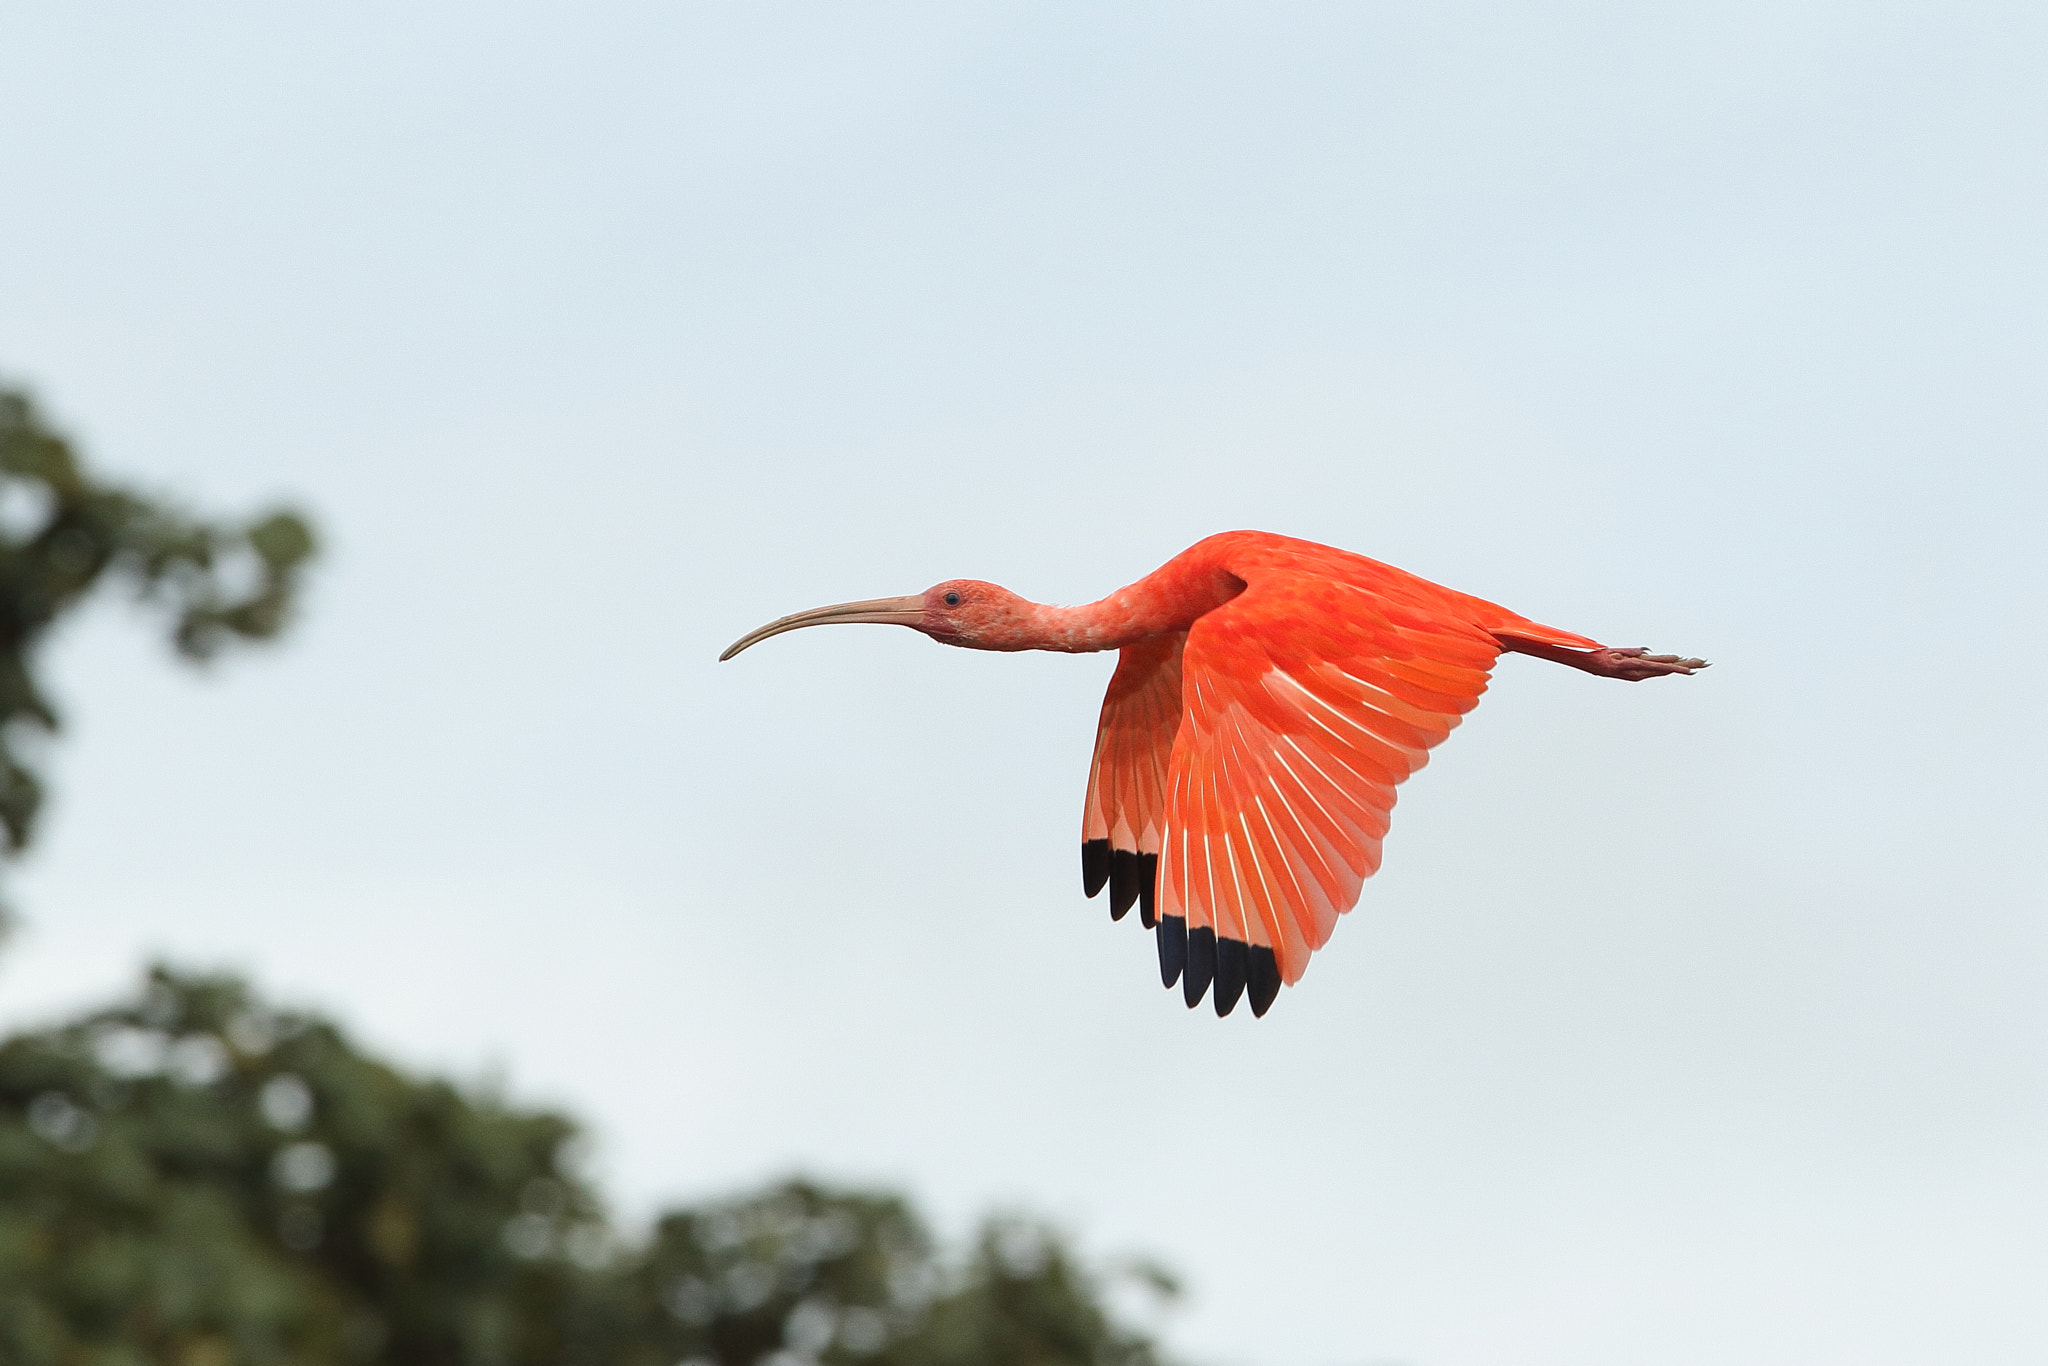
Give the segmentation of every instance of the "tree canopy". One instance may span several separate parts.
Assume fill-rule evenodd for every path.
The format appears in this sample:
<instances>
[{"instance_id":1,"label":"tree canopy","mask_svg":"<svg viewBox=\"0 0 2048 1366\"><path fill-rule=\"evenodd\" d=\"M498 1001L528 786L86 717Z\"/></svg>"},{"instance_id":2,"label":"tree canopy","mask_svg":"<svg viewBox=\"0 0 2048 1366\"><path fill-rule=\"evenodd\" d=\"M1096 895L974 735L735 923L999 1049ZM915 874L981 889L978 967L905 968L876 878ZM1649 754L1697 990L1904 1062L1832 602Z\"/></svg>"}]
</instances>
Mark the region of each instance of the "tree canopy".
<instances>
[{"instance_id":1,"label":"tree canopy","mask_svg":"<svg viewBox=\"0 0 2048 1366\"><path fill-rule=\"evenodd\" d=\"M947 1250L901 1196L786 1181L759 1191L663 1214L641 1234L619 1228L578 1166L579 1129L570 1118L407 1072L361 1052L332 1021L271 1006L234 978L183 975L157 968L130 1001L0 1043L0 1359L18 1366L323 1366L373 1362L402 1366L852 1366L1158 1366L1159 1349L1110 1310L1105 1273L1085 1265L1056 1231L1023 1219L991 1219L962 1251ZM1123 1273L1164 1294L1173 1288L1161 1272L1141 1267Z\"/></svg>"},{"instance_id":2,"label":"tree canopy","mask_svg":"<svg viewBox=\"0 0 2048 1366\"><path fill-rule=\"evenodd\" d=\"M132 998L66 1023L0 1040L0 1363L28 1366L866 1366L1159 1366L1157 1346L1111 1311L1108 1274L1084 1264L1057 1231L1024 1218L992 1218L963 1249L947 1249L901 1195L793 1181L664 1214L639 1231L620 1227L576 1162L580 1130L571 1118L407 1071L361 1052L333 1021L268 1004L241 980L156 968ZM315 540L305 518L284 510L237 522L206 520L92 475L22 393L0 388L0 855L18 854L32 840L44 786L22 752L23 728L55 730L59 713L37 678L38 653L52 626L102 586L118 581L166 615L177 653L204 660L232 642L271 639L289 620ZM1118 1274L1170 1296L1168 1278L1140 1265Z\"/></svg>"},{"instance_id":3,"label":"tree canopy","mask_svg":"<svg viewBox=\"0 0 2048 1366\"><path fill-rule=\"evenodd\" d=\"M95 476L23 392L0 386L0 853L16 854L31 842L45 787L23 751L23 729L55 730L60 714L37 679L38 652L52 626L102 585L118 580L169 617L172 646L185 658L205 660L233 641L269 640L287 623L316 541L306 519L288 510L272 510L241 523L198 518L165 501Z\"/></svg>"}]
</instances>

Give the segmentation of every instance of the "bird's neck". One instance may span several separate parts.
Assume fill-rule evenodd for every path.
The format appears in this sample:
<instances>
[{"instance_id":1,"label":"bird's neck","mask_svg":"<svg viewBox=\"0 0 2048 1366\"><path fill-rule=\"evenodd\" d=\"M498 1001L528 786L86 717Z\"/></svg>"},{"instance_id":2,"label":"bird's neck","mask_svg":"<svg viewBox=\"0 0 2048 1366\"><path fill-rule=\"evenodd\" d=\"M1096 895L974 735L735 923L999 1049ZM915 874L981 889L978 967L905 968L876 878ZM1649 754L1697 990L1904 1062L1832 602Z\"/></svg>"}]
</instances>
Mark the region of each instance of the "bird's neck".
<instances>
[{"instance_id":1,"label":"bird's neck","mask_svg":"<svg viewBox=\"0 0 2048 1366\"><path fill-rule=\"evenodd\" d=\"M1071 607L1023 602L1011 648L1076 653L1112 650L1163 633L1185 630L1200 616L1236 596L1245 587L1244 582L1220 568L1170 565L1094 603Z\"/></svg>"}]
</instances>

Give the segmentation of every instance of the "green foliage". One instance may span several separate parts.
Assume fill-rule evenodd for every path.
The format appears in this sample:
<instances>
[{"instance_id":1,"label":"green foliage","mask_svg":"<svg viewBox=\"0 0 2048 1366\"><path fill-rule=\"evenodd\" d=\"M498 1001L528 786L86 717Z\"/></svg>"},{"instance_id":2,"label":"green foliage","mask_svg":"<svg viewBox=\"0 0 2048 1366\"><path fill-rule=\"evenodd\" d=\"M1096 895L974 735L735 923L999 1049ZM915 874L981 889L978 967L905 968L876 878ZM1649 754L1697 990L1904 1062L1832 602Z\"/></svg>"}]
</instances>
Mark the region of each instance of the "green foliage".
<instances>
[{"instance_id":1,"label":"green foliage","mask_svg":"<svg viewBox=\"0 0 2048 1366\"><path fill-rule=\"evenodd\" d=\"M402 1073L357 1051L331 1023L268 1007L231 979L183 977L157 969L135 1001L0 1044L0 1360L18 1366L343 1366L676 1366L676 1362L909 1366L1155 1366L1155 1348L1106 1309L1103 1280L1080 1264L1055 1233L1020 1220L990 1221L966 1258L950 1259L900 1198L789 1182L757 1194L664 1215L644 1239L622 1238L575 1167L576 1129L568 1120Z\"/></svg>"},{"instance_id":2,"label":"green foliage","mask_svg":"<svg viewBox=\"0 0 2048 1366\"><path fill-rule=\"evenodd\" d=\"M1018 1219L989 1221L965 1257L949 1257L902 1198L797 1183L662 1216L644 1238L622 1237L577 1169L574 1123L406 1073L358 1052L331 1022L265 1005L237 981L155 971L134 1001L0 1043L0 1364L19 1366L837 1366L1158 1366L1155 1347L1108 1311L1104 1279L1080 1264L1054 1231ZM52 624L111 578L169 613L176 650L203 660L231 641L268 639L284 626L315 542L301 517L278 511L239 528L201 521L89 476L21 394L0 389L0 856L29 842L43 789L20 752L23 728L54 730L58 714L36 681L37 650ZM1170 1295L1170 1282L1141 1268L1133 1278Z\"/></svg>"},{"instance_id":3,"label":"green foliage","mask_svg":"<svg viewBox=\"0 0 2048 1366\"><path fill-rule=\"evenodd\" d=\"M37 649L51 626L110 576L126 581L142 599L166 608L172 620L171 642L188 659L207 659L232 639L257 640L273 637L288 620L302 573L315 549L308 522L289 511L274 511L239 527L195 519L131 490L99 481L85 470L68 443L47 425L24 394L0 387L0 853L16 853L29 843L43 796L43 784L20 750L23 728L55 730L58 714L36 680Z\"/></svg>"}]
</instances>

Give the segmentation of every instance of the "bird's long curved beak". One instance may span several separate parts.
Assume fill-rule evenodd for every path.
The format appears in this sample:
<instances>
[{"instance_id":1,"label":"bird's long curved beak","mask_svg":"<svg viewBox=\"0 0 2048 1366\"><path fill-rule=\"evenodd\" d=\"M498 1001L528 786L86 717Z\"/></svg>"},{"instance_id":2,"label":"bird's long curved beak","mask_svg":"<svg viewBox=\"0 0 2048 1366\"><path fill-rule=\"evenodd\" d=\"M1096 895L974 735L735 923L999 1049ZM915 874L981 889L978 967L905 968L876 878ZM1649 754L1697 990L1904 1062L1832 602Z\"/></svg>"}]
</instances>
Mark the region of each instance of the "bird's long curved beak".
<instances>
[{"instance_id":1,"label":"bird's long curved beak","mask_svg":"<svg viewBox=\"0 0 2048 1366\"><path fill-rule=\"evenodd\" d=\"M924 619L924 599L922 595L906 596L844 603L811 609L777 619L745 635L721 654L720 662L729 660L755 643L781 633L815 625L867 623L920 626Z\"/></svg>"}]
</instances>

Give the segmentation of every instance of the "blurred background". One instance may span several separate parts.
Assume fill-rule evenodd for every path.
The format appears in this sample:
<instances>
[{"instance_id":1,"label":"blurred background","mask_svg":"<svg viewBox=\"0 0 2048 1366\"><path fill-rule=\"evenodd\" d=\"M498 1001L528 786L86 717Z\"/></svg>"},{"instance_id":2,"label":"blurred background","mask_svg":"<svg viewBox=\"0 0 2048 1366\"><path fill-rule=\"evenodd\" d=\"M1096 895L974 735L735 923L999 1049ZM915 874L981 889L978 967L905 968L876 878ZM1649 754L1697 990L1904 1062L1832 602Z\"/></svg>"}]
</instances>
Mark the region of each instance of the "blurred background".
<instances>
[{"instance_id":1,"label":"blurred background","mask_svg":"<svg viewBox=\"0 0 2048 1366\"><path fill-rule=\"evenodd\" d=\"M193 672L164 663L160 620L112 590L53 633L40 668L65 720L36 844L7 881L21 924L0 954L0 1025L31 1032L134 994L151 958L244 977L405 1069L583 1121L587 1180L622 1230L792 1174L904 1195L956 1242L985 1208L1032 1210L1103 1268L1145 1252L1181 1274L1179 1306L1119 1309L1185 1359L1254 1365L2035 1361L2048 1337L2048 934L2038 876L2044 581L2038 562L2048 424L2048 12L2034 4L470 6L0 8L0 373L109 478L225 517L287 502L309 510L322 543L287 640ZM1112 660L938 650L908 631L802 632L716 666L731 639L783 612L976 576L1055 603L1096 599L1214 530L1271 529L1359 550L1572 631L1714 659L1711 673L1634 689L1510 657L1485 703L1404 792L1382 871L1307 977L1261 1021L1188 1012L1156 983L1149 937L1080 897L1075 843L1095 713Z\"/></svg>"}]
</instances>

